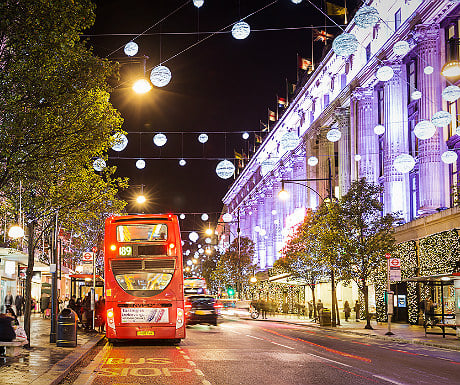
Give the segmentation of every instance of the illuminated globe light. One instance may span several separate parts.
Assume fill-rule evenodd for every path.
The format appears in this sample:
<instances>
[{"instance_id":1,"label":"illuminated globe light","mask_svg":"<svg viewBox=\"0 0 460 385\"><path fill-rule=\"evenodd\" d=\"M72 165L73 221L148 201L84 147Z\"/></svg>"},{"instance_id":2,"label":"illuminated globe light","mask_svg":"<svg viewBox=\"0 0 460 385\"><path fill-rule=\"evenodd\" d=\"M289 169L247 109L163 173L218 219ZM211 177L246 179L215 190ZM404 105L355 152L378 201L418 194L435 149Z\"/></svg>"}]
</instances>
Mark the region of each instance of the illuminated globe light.
<instances>
[{"instance_id":1,"label":"illuminated globe light","mask_svg":"<svg viewBox=\"0 0 460 385\"><path fill-rule=\"evenodd\" d=\"M192 260L187 260L187 265L190 266L193 264Z\"/></svg>"},{"instance_id":2,"label":"illuminated globe light","mask_svg":"<svg viewBox=\"0 0 460 385\"><path fill-rule=\"evenodd\" d=\"M341 137L341 131L335 128L328 130L326 137L329 141L333 142L337 142Z\"/></svg>"},{"instance_id":3,"label":"illuminated globe light","mask_svg":"<svg viewBox=\"0 0 460 385\"><path fill-rule=\"evenodd\" d=\"M106 168L106 163L103 158L98 158L94 160L93 165L94 170L100 172L105 168Z\"/></svg>"},{"instance_id":4,"label":"illuminated globe light","mask_svg":"<svg viewBox=\"0 0 460 385\"><path fill-rule=\"evenodd\" d=\"M250 28L249 24L243 21L242 21L235 23L232 28L232 36L236 39L240 40L244 39L248 37L250 33Z\"/></svg>"},{"instance_id":5,"label":"illuminated globe light","mask_svg":"<svg viewBox=\"0 0 460 385\"><path fill-rule=\"evenodd\" d=\"M313 156L312 156L308 158L307 163L309 166L313 166L312 167L317 165L319 161L317 157Z\"/></svg>"},{"instance_id":6,"label":"illuminated globe light","mask_svg":"<svg viewBox=\"0 0 460 385\"><path fill-rule=\"evenodd\" d=\"M336 37L333 42L332 47L333 50L338 56L347 57L354 53L357 49L359 44L356 37L352 34L348 33L343 33Z\"/></svg>"},{"instance_id":7,"label":"illuminated globe light","mask_svg":"<svg viewBox=\"0 0 460 385\"><path fill-rule=\"evenodd\" d=\"M280 221L277 219L275 219L274 222L275 225L279 225Z\"/></svg>"},{"instance_id":8,"label":"illuminated globe light","mask_svg":"<svg viewBox=\"0 0 460 385\"><path fill-rule=\"evenodd\" d=\"M416 137L422 140L429 139L435 134L436 130L436 128L434 124L430 121L426 120L423 120L418 123L417 124L414 129L414 133Z\"/></svg>"},{"instance_id":9,"label":"illuminated globe light","mask_svg":"<svg viewBox=\"0 0 460 385\"><path fill-rule=\"evenodd\" d=\"M389 66L383 66L379 68L376 73L376 77L381 81L387 81L393 78L394 74L394 69Z\"/></svg>"},{"instance_id":10,"label":"illuminated globe light","mask_svg":"<svg viewBox=\"0 0 460 385\"><path fill-rule=\"evenodd\" d=\"M434 68L433 67L428 65L428 67L427 65L424 69L424 73L427 75L431 75L434 71Z\"/></svg>"},{"instance_id":11,"label":"illuminated globe light","mask_svg":"<svg viewBox=\"0 0 460 385\"><path fill-rule=\"evenodd\" d=\"M248 132L244 132L242 135L242 137L245 141L246 140L249 138L249 133Z\"/></svg>"},{"instance_id":12,"label":"illuminated globe light","mask_svg":"<svg viewBox=\"0 0 460 385\"><path fill-rule=\"evenodd\" d=\"M152 84L158 87L163 87L167 85L170 81L171 79L171 72L168 67L162 65L158 65L152 69L150 76L150 81L151 79Z\"/></svg>"},{"instance_id":13,"label":"illuminated globe light","mask_svg":"<svg viewBox=\"0 0 460 385\"><path fill-rule=\"evenodd\" d=\"M411 99L413 100L417 100L421 99L422 95L422 92L417 90L411 93Z\"/></svg>"},{"instance_id":14,"label":"illuminated globe light","mask_svg":"<svg viewBox=\"0 0 460 385\"><path fill-rule=\"evenodd\" d=\"M410 50L410 46L408 42L406 41L398 41L400 42L395 43L393 47L393 51L396 55L401 56L405 56Z\"/></svg>"},{"instance_id":15,"label":"illuminated globe light","mask_svg":"<svg viewBox=\"0 0 460 385\"><path fill-rule=\"evenodd\" d=\"M274 168L277 163L278 163L279 159L278 157L272 157L263 161L260 168L260 172L262 176L264 176L271 172Z\"/></svg>"},{"instance_id":16,"label":"illuminated globe light","mask_svg":"<svg viewBox=\"0 0 460 385\"><path fill-rule=\"evenodd\" d=\"M207 142L208 140L208 135L206 134L200 134L198 138L198 141L203 144Z\"/></svg>"},{"instance_id":17,"label":"illuminated globe light","mask_svg":"<svg viewBox=\"0 0 460 385\"><path fill-rule=\"evenodd\" d=\"M260 226L256 225L254 229L255 232L259 232L261 230Z\"/></svg>"},{"instance_id":18,"label":"illuminated globe light","mask_svg":"<svg viewBox=\"0 0 460 385\"><path fill-rule=\"evenodd\" d=\"M125 135L121 133L116 133L116 134L112 136L112 140L114 143L111 148L115 151L121 151L125 149L128 143L128 139L127 139L126 135Z\"/></svg>"},{"instance_id":19,"label":"illuminated globe light","mask_svg":"<svg viewBox=\"0 0 460 385\"><path fill-rule=\"evenodd\" d=\"M398 172L403 173L407 173L411 171L414 168L415 164L415 160L411 155L407 154L401 154L394 159L393 165Z\"/></svg>"},{"instance_id":20,"label":"illuminated globe light","mask_svg":"<svg viewBox=\"0 0 460 385\"><path fill-rule=\"evenodd\" d=\"M185 255L188 256L190 254L190 250L189 249L185 251Z\"/></svg>"},{"instance_id":21,"label":"illuminated globe light","mask_svg":"<svg viewBox=\"0 0 460 385\"><path fill-rule=\"evenodd\" d=\"M142 159L140 159L136 161L136 167L139 169L144 169L146 164L144 160Z\"/></svg>"},{"instance_id":22,"label":"illuminated globe light","mask_svg":"<svg viewBox=\"0 0 460 385\"><path fill-rule=\"evenodd\" d=\"M367 28L373 27L379 20L379 15L378 11L374 7L368 6L361 6L363 7L359 8L354 17L354 21L357 26L364 29Z\"/></svg>"},{"instance_id":23,"label":"illuminated globe light","mask_svg":"<svg viewBox=\"0 0 460 385\"><path fill-rule=\"evenodd\" d=\"M381 135L385 133L385 127L382 125L378 125L374 127L374 133L377 135Z\"/></svg>"},{"instance_id":24,"label":"illuminated globe light","mask_svg":"<svg viewBox=\"0 0 460 385\"><path fill-rule=\"evenodd\" d=\"M186 164L186 160L184 159L180 159L179 162L180 167L181 166L185 166Z\"/></svg>"},{"instance_id":25,"label":"illuminated globe light","mask_svg":"<svg viewBox=\"0 0 460 385\"><path fill-rule=\"evenodd\" d=\"M204 0L193 0L193 3L196 8L199 8L203 6L204 2Z\"/></svg>"},{"instance_id":26,"label":"illuminated globe light","mask_svg":"<svg viewBox=\"0 0 460 385\"><path fill-rule=\"evenodd\" d=\"M192 231L189 235L189 239L193 242L196 242L197 241L199 237L198 233L197 233L193 231L193 233Z\"/></svg>"},{"instance_id":27,"label":"illuminated globe light","mask_svg":"<svg viewBox=\"0 0 460 385\"><path fill-rule=\"evenodd\" d=\"M295 149L298 143L298 137L293 131L285 133L281 138L280 143L281 148L283 152L289 151Z\"/></svg>"},{"instance_id":28,"label":"illuminated globe light","mask_svg":"<svg viewBox=\"0 0 460 385\"><path fill-rule=\"evenodd\" d=\"M452 164L456 162L458 157L457 153L453 151L449 150L447 151L446 151L441 155L441 159L444 163L448 164Z\"/></svg>"},{"instance_id":29,"label":"illuminated globe light","mask_svg":"<svg viewBox=\"0 0 460 385\"><path fill-rule=\"evenodd\" d=\"M179 218L182 220L186 219L185 218L185 214L180 214Z\"/></svg>"},{"instance_id":30,"label":"illuminated globe light","mask_svg":"<svg viewBox=\"0 0 460 385\"><path fill-rule=\"evenodd\" d=\"M223 221L227 223L232 221L233 217L232 214L228 213L224 213L222 217Z\"/></svg>"},{"instance_id":31,"label":"illuminated globe light","mask_svg":"<svg viewBox=\"0 0 460 385\"><path fill-rule=\"evenodd\" d=\"M460 98L460 89L458 86L452 85L447 87L442 91L442 98L447 101L452 102L453 102Z\"/></svg>"},{"instance_id":32,"label":"illuminated globe light","mask_svg":"<svg viewBox=\"0 0 460 385\"><path fill-rule=\"evenodd\" d=\"M198 249L198 253L201 254L205 253L204 252L204 250L205 249L202 248Z\"/></svg>"},{"instance_id":33,"label":"illuminated globe light","mask_svg":"<svg viewBox=\"0 0 460 385\"><path fill-rule=\"evenodd\" d=\"M204 213L201 215L201 220L203 221L207 221L209 218L208 214Z\"/></svg>"},{"instance_id":34,"label":"illuminated globe light","mask_svg":"<svg viewBox=\"0 0 460 385\"><path fill-rule=\"evenodd\" d=\"M291 0L292 3L297 4L299 4L303 1L301 0Z\"/></svg>"},{"instance_id":35,"label":"illuminated globe light","mask_svg":"<svg viewBox=\"0 0 460 385\"><path fill-rule=\"evenodd\" d=\"M207 237L205 240L205 243L209 244L210 242L211 244L211 238Z\"/></svg>"},{"instance_id":36,"label":"illuminated globe light","mask_svg":"<svg viewBox=\"0 0 460 385\"><path fill-rule=\"evenodd\" d=\"M261 236L265 236L266 234L266 230L264 229L260 229L259 234Z\"/></svg>"},{"instance_id":37,"label":"illuminated globe light","mask_svg":"<svg viewBox=\"0 0 460 385\"><path fill-rule=\"evenodd\" d=\"M431 121L436 127L444 127L451 123L452 121L452 116L449 112L445 111L438 111L432 116Z\"/></svg>"},{"instance_id":38,"label":"illuminated globe light","mask_svg":"<svg viewBox=\"0 0 460 385\"><path fill-rule=\"evenodd\" d=\"M360 154L355 154L354 159L356 161L361 161L362 158Z\"/></svg>"},{"instance_id":39,"label":"illuminated globe light","mask_svg":"<svg viewBox=\"0 0 460 385\"><path fill-rule=\"evenodd\" d=\"M162 134L157 134L153 136L153 141L156 146L161 147L165 145L167 141L167 139L166 135Z\"/></svg>"},{"instance_id":40,"label":"illuminated globe light","mask_svg":"<svg viewBox=\"0 0 460 385\"><path fill-rule=\"evenodd\" d=\"M227 179L233 176L235 171L235 166L231 162L227 160L222 160L224 161L219 162L216 168L216 173L219 177L223 179Z\"/></svg>"},{"instance_id":41,"label":"illuminated globe light","mask_svg":"<svg viewBox=\"0 0 460 385\"><path fill-rule=\"evenodd\" d=\"M128 56L133 56L137 54L138 52L138 44L132 41L128 43L127 43L124 48L124 53Z\"/></svg>"},{"instance_id":42,"label":"illuminated globe light","mask_svg":"<svg viewBox=\"0 0 460 385\"><path fill-rule=\"evenodd\" d=\"M139 94L144 94L150 91L152 87L150 82L148 80L144 79L139 79L134 83L132 87L133 91Z\"/></svg>"},{"instance_id":43,"label":"illuminated globe light","mask_svg":"<svg viewBox=\"0 0 460 385\"><path fill-rule=\"evenodd\" d=\"M9 237L15 239L20 238L24 236L24 229L16 224L9 229L8 234Z\"/></svg>"},{"instance_id":44,"label":"illuminated globe light","mask_svg":"<svg viewBox=\"0 0 460 385\"><path fill-rule=\"evenodd\" d=\"M273 210L271 211L272 215L276 215L277 214L277 210Z\"/></svg>"}]
</instances>

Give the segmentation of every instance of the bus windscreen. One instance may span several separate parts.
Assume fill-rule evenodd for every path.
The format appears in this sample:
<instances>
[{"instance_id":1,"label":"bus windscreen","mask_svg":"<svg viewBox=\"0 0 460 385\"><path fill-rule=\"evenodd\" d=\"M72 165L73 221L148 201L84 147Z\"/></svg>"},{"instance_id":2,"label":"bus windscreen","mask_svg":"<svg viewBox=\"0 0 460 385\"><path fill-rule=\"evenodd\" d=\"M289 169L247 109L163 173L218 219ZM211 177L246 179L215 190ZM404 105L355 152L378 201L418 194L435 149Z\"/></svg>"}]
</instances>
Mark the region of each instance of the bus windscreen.
<instances>
[{"instance_id":1,"label":"bus windscreen","mask_svg":"<svg viewBox=\"0 0 460 385\"><path fill-rule=\"evenodd\" d=\"M166 224L128 224L117 226L117 242L148 242L163 241L167 239L168 233L167 234L168 229Z\"/></svg>"}]
</instances>

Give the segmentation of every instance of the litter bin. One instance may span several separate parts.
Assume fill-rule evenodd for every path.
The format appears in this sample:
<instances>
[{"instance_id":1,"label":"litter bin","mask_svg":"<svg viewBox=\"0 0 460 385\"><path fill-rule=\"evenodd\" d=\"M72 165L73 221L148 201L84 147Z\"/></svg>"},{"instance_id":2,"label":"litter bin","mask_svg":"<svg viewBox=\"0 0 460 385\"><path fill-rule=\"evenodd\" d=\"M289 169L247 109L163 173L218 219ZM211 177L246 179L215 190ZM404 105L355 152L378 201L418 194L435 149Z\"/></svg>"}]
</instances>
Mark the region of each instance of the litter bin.
<instances>
[{"instance_id":1,"label":"litter bin","mask_svg":"<svg viewBox=\"0 0 460 385\"><path fill-rule=\"evenodd\" d=\"M77 314L72 310L68 308L64 308L58 315L57 320L57 331L56 346L61 347L77 347Z\"/></svg>"},{"instance_id":2,"label":"litter bin","mask_svg":"<svg viewBox=\"0 0 460 385\"><path fill-rule=\"evenodd\" d=\"M329 309L325 308L323 308L319 315L320 319L320 326L331 326L331 312Z\"/></svg>"}]
</instances>

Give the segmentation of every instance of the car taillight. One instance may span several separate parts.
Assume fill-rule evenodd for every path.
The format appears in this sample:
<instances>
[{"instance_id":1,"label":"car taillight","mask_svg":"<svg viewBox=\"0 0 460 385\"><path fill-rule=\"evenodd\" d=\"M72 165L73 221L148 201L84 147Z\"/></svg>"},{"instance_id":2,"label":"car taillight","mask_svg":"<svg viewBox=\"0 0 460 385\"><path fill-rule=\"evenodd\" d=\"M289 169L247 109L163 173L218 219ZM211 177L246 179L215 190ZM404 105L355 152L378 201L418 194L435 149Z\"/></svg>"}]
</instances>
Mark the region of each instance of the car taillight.
<instances>
[{"instance_id":1,"label":"car taillight","mask_svg":"<svg viewBox=\"0 0 460 385\"><path fill-rule=\"evenodd\" d=\"M215 304L214 302L214 307L215 309L219 309L223 308L223 304L216 302Z\"/></svg>"},{"instance_id":2,"label":"car taillight","mask_svg":"<svg viewBox=\"0 0 460 385\"><path fill-rule=\"evenodd\" d=\"M191 310L192 306L192 304L188 302L186 302L185 305L185 310L187 311Z\"/></svg>"},{"instance_id":3,"label":"car taillight","mask_svg":"<svg viewBox=\"0 0 460 385\"><path fill-rule=\"evenodd\" d=\"M180 308L177 308L177 313L176 326L176 330L184 325L184 310Z\"/></svg>"}]
</instances>

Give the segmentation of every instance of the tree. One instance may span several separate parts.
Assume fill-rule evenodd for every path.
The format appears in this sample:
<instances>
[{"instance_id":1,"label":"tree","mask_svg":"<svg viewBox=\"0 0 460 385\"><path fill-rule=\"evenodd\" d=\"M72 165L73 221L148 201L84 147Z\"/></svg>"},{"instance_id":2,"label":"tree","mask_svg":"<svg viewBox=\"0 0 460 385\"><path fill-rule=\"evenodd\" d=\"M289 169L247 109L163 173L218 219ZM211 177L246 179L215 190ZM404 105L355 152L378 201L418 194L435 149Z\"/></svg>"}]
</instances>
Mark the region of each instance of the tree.
<instances>
[{"instance_id":1,"label":"tree","mask_svg":"<svg viewBox=\"0 0 460 385\"><path fill-rule=\"evenodd\" d=\"M211 293L216 293L219 287L219 283L215 280L213 274L217 267L218 263L221 258L221 254L218 252L213 252L204 259L202 263L202 276L206 281L207 286Z\"/></svg>"},{"instance_id":2,"label":"tree","mask_svg":"<svg viewBox=\"0 0 460 385\"><path fill-rule=\"evenodd\" d=\"M313 303L314 317L317 318L315 291L315 287L321 276L324 276L324 269L316 250L316 240L311 236L310 227L314 216L309 212L306 216L303 223L299 226L294 235L287 243L283 251L284 257L275 261L274 266L279 268L291 274L293 278L299 278L305 281L311 290Z\"/></svg>"},{"instance_id":3,"label":"tree","mask_svg":"<svg viewBox=\"0 0 460 385\"><path fill-rule=\"evenodd\" d=\"M250 238L244 237L240 237L234 239L227 250L222 256L217 264L216 269L212 275L213 279L219 282L221 287L226 287L227 285L231 285L237 289L239 296L242 291L243 282L246 282L253 273L255 266L252 262L255 251L254 243Z\"/></svg>"},{"instance_id":4,"label":"tree","mask_svg":"<svg viewBox=\"0 0 460 385\"><path fill-rule=\"evenodd\" d=\"M382 215L383 206L380 200L380 196L383 191L382 187L367 182L364 178L354 182L346 195L342 197L340 204L340 213L342 220L344 236L340 238L342 242L341 246L349 263L343 266L343 274L356 282L364 297L365 305L366 329L371 329L370 320L368 294L368 285L374 274L385 259L385 254L393 251L395 246L394 231L394 224L397 219L395 215L391 214Z\"/></svg>"}]
</instances>

